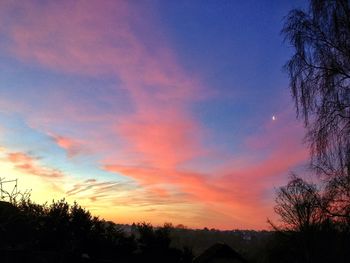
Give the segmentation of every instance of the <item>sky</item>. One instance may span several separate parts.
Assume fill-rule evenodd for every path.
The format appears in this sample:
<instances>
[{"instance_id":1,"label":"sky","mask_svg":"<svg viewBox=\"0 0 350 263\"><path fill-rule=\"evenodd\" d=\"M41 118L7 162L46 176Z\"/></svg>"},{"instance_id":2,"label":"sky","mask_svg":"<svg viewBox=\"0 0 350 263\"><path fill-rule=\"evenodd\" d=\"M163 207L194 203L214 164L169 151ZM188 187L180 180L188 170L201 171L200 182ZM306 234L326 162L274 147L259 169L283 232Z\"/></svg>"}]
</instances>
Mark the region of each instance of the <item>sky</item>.
<instances>
[{"instance_id":1,"label":"sky","mask_svg":"<svg viewBox=\"0 0 350 263\"><path fill-rule=\"evenodd\" d=\"M304 7L304 1L233 1L224 0L186 1L137 0L103 1L44 1L40 0L14 1L0 1L0 178L18 179L20 190L31 189L31 199L39 203L64 198L69 202L76 201L94 214L117 223L148 222L158 225L168 222L193 228L242 229L269 229L267 218L278 220L273 212L275 189L286 183L291 171L304 172L309 152L303 141L305 131L301 122L297 119L288 84L288 75L281 69L293 52L280 33L284 18L291 9Z\"/></svg>"}]
</instances>

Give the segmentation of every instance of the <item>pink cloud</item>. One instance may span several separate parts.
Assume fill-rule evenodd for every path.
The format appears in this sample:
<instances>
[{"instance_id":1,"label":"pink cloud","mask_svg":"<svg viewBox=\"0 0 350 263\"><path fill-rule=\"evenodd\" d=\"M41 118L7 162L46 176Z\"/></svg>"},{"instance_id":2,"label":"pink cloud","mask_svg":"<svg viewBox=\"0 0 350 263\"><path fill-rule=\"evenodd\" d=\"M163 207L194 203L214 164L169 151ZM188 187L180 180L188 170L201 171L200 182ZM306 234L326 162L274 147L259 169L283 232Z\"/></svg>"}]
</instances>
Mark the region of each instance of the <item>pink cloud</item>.
<instances>
[{"instance_id":1,"label":"pink cloud","mask_svg":"<svg viewBox=\"0 0 350 263\"><path fill-rule=\"evenodd\" d=\"M166 112L166 110L160 112L144 113L137 114L124 119L116 130L128 141L130 146L129 151L140 153L139 160L142 159L144 164L160 168L173 169L185 162L192 159L205 152L202 148L198 139L200 136L200 130L195 123L184 115L180 116L179 112Z\"/></svg>"},{"instance_id":2,"label":"pink cloud","mask_svg":"<svg viewBox=\"0 0 350 263\"><path fill-rule=\"evenodd\" d=\"M34 175L46 178L60 178L64 177L64 175L60 170L47 167L42 165L38 163L38 158L33 157L25 153L19 152L15 152L13 153L8 153L6 159L12 163L13 163L14 167L20 171L31 175Z\"/></svg>"},{"instance_id":3,"label":"pink cloud","mask_svg":"<svg viewBox=\"0 0 350 263\"><path fill-rule=\"evenodd\" d=\"M20 59L27 61L33 60L43 65L59 71L87 74L113 74L121 80L122 86L130 95L131 103L134 107L134 113L129 115L115 118L107 129L117 131L117 136L129 143L127 151L136 151L146 155L152 155L153 161L161 156L167 162L172 164L195 157L196 153L202 151L197 143L201 129L186 109L188 102L201 97L200 84L193 76L188 76L179 65L172 51L165 47L153 49L146 45L139 39L132 25L136 23L139 30L144 27L144 20L140 21L137 8L124 2L104 3L91 1L87 2L64 3L63 8L57 8L57 4L40 5L32 3L14 7L22 13L21 17L8 31L13 42L10 48ZM62 112L46 112L45 116L50 116L47 121L56 123L67 118L74 120L72 116L79 114L75 119L79 121L86 120L87 114L91 119L96 113L90 107L83 112L78 112L62 98L62 102L65 106ZM60 140L55 140L59 145L67 150L69 155L77 151L77 147ZM142 139L142 132L147 133L148 139ZM103 118L100 113L96 118ZM54 101L60 98L55 95ZM36 122L43 123L42 119Z\"/></svg>"},{"instance_id":4,"label":"pink cloud","mask_svg":"<svg viewBox=\"0 0 350 263\"><path fill-rule=\"evenodd\" d=\"M166 162L167 165L158 165L149 161L148 165L129 166L113 164L103 167L109 171L123 174L135 179L145 186L150 186L160 184L175 186L178 192L186 194L186 201L200 204L205 204L210 211L225 212L227 221L220 223L222 228L232 226L232 224L255 228L267 228L266 218L272 216L273 198L271 194L271 187L280 185L288 172L295 167L305 163L308 158L308 151L301 143L303 130L287 116L285 121L278 124L267 123L264 127L262 132L247 139L247 158L242 157L240 163L235 159L226 163L224 167L217 169L215 173L202 174L177 168L173 162ZM266 151L257 158L249 158L249 154L254 155L262 151ZM153 193L158 194L159 189L155 188ZM250 143L259 141L259 145ZM153 156L150 151L149 157Z\"/></svg>"},{"instance_id":5,"label":"pink cloud","mask_svg":"<svg viewBox=\"0 0 350 263\"><path fill-rule=\"evenodd\" d=\"M58 135L51 135L52 139L57 143L57 145L66 151L69 158L70 157L71 158L83 152L84 150L84 143L80 141L66 137Z\"/></svg>"}]
</instances>

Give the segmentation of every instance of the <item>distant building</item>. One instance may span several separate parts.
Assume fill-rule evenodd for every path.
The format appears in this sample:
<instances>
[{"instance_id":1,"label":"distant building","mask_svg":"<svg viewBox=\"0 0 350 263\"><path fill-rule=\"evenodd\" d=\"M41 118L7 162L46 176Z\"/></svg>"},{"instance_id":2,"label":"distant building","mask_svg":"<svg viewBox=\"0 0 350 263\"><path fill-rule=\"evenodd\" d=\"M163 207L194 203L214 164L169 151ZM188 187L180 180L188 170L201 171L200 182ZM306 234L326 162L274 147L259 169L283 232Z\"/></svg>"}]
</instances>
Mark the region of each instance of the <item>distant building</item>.
<instances>
[{"instance_id":1,"label":"distant building","mask_svg":"<svg viewBox=\"0 0 350 263\"><path fill-rule=\"evenodd\" d=\"M200 255L196 258L195 257L194 263L247 263L247 261L238 253L229 246L225 244L221 243L217 243L207 249Z\"/></svg>"}]
</instances>

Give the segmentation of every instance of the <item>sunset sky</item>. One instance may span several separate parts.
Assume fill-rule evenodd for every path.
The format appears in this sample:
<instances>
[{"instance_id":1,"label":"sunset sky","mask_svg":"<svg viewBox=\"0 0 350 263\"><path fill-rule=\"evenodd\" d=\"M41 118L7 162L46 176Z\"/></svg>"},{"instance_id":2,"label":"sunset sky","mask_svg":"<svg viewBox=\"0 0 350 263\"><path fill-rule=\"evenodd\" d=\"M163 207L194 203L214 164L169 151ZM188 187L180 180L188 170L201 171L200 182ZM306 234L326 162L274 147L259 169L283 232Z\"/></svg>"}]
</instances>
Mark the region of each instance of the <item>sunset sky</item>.
<instances>
[{"instance_id":1,"label":"sunset sky","mask_svg":"<svg viewBox=\"0 0 350 263\"><path fill-rule=\"evenodd\" d=\"M302 142L304 130L301 122L297 120L288 85L288 76L281 68L293 52L280 34L284 17L292 8L303 7L304 1L271 0L259 1L210 0L206 1L157 0L105 1L0 1L0 178L19 179L20 189L32 189L32 199L40 203L65 197L69 202L77 201L94 214L117 223L148 222L157 225L168 222L194 228L245 229L268 229L267 218L276 219L273 210L275 188L285 184L291 171L304 171L308 157L308 149Z\"/></svg>"}]
</instances>

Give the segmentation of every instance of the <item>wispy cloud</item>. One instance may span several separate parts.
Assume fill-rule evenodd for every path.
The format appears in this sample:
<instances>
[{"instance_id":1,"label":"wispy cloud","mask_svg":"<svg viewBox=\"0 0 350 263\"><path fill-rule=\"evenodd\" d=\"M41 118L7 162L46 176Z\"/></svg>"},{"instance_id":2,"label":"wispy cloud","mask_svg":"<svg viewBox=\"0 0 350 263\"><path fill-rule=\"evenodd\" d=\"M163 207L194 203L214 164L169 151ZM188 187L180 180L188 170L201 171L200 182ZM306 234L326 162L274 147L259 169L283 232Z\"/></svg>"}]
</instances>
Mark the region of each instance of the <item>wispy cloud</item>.
<instances>
[{"instance_id":1,"label":"wispy cloud","mask_svg":"<svg viewBox=\"0 0 350 263\"><path fill-rule=\"evenodd\" d=\"M98 181L95 179L89 179L84 181L75 183L70 189L66 191L67 196L77 196L82 195L89 198L93 197L93 201L96 201L98 197L107 197L105 196L115 197L115 193L117 193L120 191L130 190L136 187L129 183L125 182L109 181Z\"/></svg>"}]
</instances>

